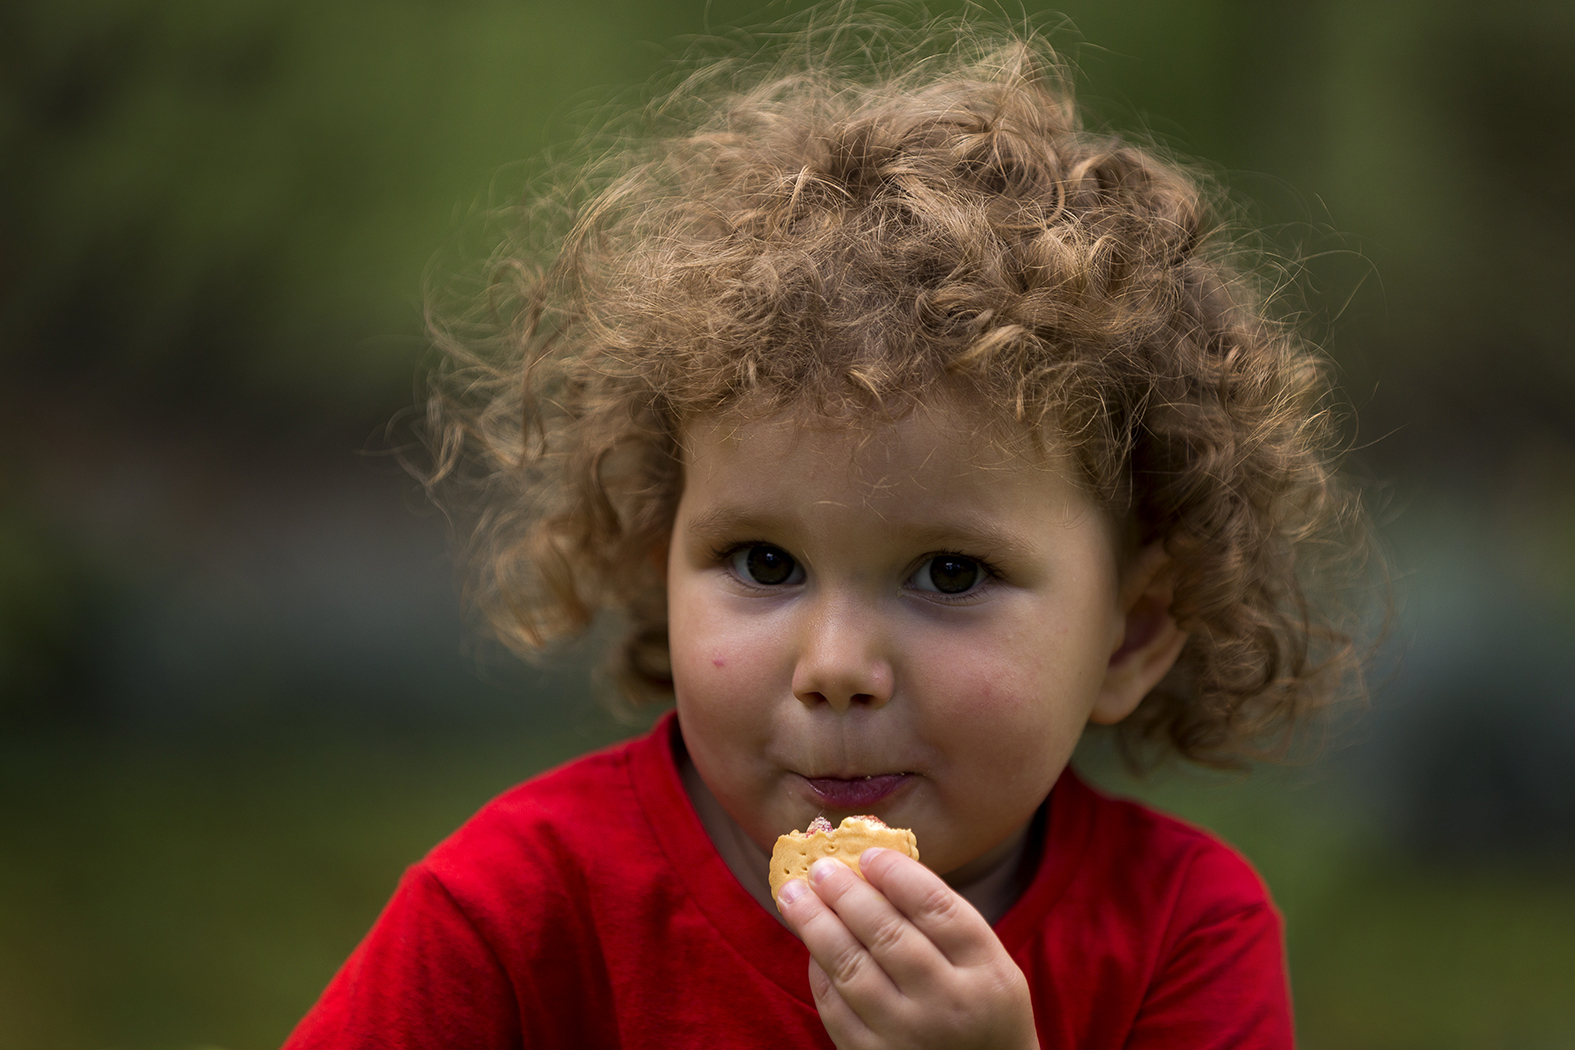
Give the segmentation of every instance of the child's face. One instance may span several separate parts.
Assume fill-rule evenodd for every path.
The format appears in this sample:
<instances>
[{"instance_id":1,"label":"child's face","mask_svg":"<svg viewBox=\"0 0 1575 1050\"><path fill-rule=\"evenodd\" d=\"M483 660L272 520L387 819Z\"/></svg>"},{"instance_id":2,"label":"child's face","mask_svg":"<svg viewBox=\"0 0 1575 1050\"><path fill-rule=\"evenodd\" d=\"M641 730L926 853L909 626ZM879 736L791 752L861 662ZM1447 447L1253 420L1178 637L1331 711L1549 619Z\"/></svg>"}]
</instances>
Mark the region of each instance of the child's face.
<instances>
[{"instance_id":1,"label":"child's face","mask_svg":"<svg viewBox=\"0 0 1575 1050\"><path fill-rule=\"evenodd\" d=\"M942 410L870 430L808 429L776 421L703 423L686 430L685 483L668 556L670 642L680 723L694 767L729 814L761 849L815 817L868 813L915 831L925 863L942 874L953 873L1009 840L1047 796L1101 697L1107 666L1124 633L1112 526L1062 462L1041 463L1002 450L971 428L966 412Z\"/></svg>"}]
</instances>

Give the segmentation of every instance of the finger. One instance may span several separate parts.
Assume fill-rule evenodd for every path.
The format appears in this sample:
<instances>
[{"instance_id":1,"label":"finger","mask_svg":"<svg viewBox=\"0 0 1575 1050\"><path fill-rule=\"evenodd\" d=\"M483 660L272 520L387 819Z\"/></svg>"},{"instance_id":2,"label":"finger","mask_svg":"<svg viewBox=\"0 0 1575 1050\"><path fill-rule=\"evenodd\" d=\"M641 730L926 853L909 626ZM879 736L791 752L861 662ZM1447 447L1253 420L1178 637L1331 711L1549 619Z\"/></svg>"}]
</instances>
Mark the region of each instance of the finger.
<instances>
[{"instance_id":1,"label":"finger","mask_svg":"<svg viewBox=\"0 0 1575 1050\"><path fill-rule=\"evenodd\" d=\"M875 847L865 851L860 857L860 868L872 886L952 965L963 967L982 963L1002 949L998 938L980 913L930 869L902 854L891 850Z\"/></svg>"},{"instance_id":2,"label":"finger","mask_svg":"<svg viewBox=\"0 0 1575 1050\"><path fill-rule=\"evenodd\" d=\"M843 998L823 969L812 957L808 965L809 984L821 1019L834 1044L840 1048L852 1046L867 1045L873 1039L873 1030Z\"/></svg>"},{"instance_id":3,"label":"finger","mask_svg":"<svg viewBox=\"0 0 1575 1050\"><path fill-rule=\"evenodd\" d=\"M857 1011L900 994L891 980L833 908L802 880L789 880L778 893L779 907L790 927L802 940L815 960L843 998ZM840 862L832 861L832 865L843 869L849 879L862 882ZM866 886L866 892L878 896Z\"/></svg>"},{"instance_id":4,"label":"finger","mask_svg":"<svg viewBox=\"0 0 1575 1050\"><path fill-rule=\"evenodd\" d=\"M896 988L909 995L921 994L948 964L945 957L922 932L873 886L839 861L816 862L810 870L814 891L835 912L846 928L868 952ZM854 1002L855 1009L862 1008L862 1003Z\"/></svg>"}]
</instances>

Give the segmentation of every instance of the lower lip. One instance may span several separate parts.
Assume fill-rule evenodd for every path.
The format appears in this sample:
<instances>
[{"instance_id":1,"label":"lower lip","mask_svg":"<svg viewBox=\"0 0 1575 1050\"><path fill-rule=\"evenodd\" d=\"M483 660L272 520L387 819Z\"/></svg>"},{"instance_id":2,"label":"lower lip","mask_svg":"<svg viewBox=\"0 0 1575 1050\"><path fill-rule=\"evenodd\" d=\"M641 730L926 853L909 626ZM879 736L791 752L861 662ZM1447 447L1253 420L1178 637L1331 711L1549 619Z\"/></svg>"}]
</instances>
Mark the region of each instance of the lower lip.
<instances>
[{"instance_id":1,"label":"lower lip","mask_svg":"<svg viewBox=\"0 0 1575 1050\"><path fill-rule=\"evenodd\" d=\"M848 779L830 778L806 778L814 793L825 807L835 810L849 810L869 808L887 799L911 779L909 774L889 774L863 778Z\"/></svg>"}]
</instances>

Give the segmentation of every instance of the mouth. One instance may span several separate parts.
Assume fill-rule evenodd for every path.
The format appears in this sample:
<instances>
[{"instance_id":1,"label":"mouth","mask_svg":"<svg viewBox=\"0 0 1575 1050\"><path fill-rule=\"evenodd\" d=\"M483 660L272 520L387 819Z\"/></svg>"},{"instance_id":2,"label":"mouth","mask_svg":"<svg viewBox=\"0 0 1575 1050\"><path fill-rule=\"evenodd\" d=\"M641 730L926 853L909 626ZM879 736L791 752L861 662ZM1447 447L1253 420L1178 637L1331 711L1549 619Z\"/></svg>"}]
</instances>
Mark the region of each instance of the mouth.
<instances>
[{"instance_id":1,"label":"mouth","mask_svg":"<svg viewBox=\"0 0 1575 1050\"><path fill-rule=\"evenodd\" d=\"M906 784L914 775L905 773L846 778L832 777L805 777L814 794L825 807L832 810L851 810L869 808L889 798Z\"/></svg>"}]
</instances>

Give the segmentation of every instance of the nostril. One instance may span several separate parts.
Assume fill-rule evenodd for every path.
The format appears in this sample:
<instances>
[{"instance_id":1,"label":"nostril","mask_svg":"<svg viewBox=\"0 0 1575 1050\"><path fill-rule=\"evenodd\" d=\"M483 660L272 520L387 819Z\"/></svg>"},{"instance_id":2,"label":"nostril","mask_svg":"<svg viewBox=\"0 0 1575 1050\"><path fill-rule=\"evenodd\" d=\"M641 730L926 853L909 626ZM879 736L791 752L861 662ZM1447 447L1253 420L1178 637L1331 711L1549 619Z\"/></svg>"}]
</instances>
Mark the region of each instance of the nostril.
<instances>
[{"instance_id":1,"label":"nostril","mask_svg":"<svg viewBox=\"0 0 1575 1050\"><path fill-rule=\"evenodd\" d=\"M864 707L875 708L883 706L887 698L885 694L868 692L845 692L839 689L828 692L819 690L795 689L793 695L803 705L811 708L824 705L838 712L846 711L855 707Z\"/></svg>"}]
</instances>

